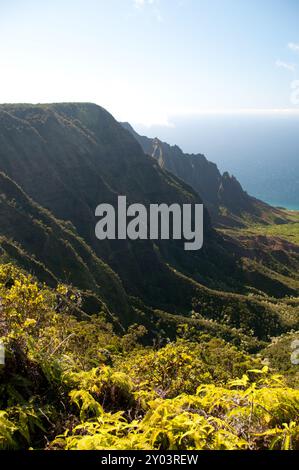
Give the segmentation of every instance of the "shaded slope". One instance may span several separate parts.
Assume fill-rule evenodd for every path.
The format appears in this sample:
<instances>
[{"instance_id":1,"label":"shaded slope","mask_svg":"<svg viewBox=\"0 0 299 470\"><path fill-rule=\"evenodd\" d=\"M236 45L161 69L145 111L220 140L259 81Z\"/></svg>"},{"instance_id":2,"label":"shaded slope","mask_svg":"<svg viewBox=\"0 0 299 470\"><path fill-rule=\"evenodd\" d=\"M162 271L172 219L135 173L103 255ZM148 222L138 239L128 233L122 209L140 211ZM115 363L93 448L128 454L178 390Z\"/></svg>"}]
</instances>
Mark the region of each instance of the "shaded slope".
<instances>
[{"instance_id":1,"label":"shaded slope","mask_svg":"<svg viewBox=\"0 0 299 470\"><path fill-rule=\"evenodd\" d=\"M130 309L125 292L117 275L95 255L83 240L79 238L74 229L57 220L47 211L36 204L10 179L0 172L0 245L3 252L10 258L15 260L26 269L32 272L48 284L54 285L59 281L70 283L83 290L93 291L98 297L99 305L108 305L125 323L130 317Z\"/></svg>"},{"instance_id":2,"label":"shaded slope","mask_svg":"<svg viewBox=\"0 0 299 470\"><path fill-rule=\"evenodd\" d=\"M205 247L198 252L184 252L182 241L98 241L95 236L95 207L102 202L115 204L120 193L127 196L128 202L155 203L193 203L202 201L193 188L160 166L156 159L146 155L133 136L119 125L108 112L93 104L56 104L52 105L0 105L0 169L20 185L30 197L53 214L55 218L35 204L13 183L2 175L0 189L4 195L2 217L0 221L0 235L5 238L3 245L6 252L13 251L27 263L34 257L43 265L43 277L66 278L83 289L90 289L106 302L127 324L137 319L150 327L157 321L153 312L159 311L168 313L189 317L193 307L209 320L235 325L264 338L286 329L287 325L271 302L265 303L246 298L243 294L236 298L237 292L245 294L260 281L253 279L250 287L244 285L244 270L239 247L233 240L226 240L212 228L209 216L205 211ZM278 281L270 279L265 292L275 295ZM283 282L279 282L281 295L296 293ZM237 323L227 310L244 312ZM132 314L127 297L118 278L113 271L120 277L136 315ZM36 270L40 266L33 262L32 269ZM56 217L65 221L57 223ZM14 243L20 244L19 252Z\"/></svg>"},{"instance_id":3,"label":"shaded slope","mask_svg":"<svg viewBox=\"0 0 299 470\"><path fill-rule=\"evenodd\" d=\"M0 168L15 181L38 203L49 210L58 218L71 221L78 233L96 253L100 258L105 260L120 276L126 287L132 294L144 297L148 302L152 303L182 306L172 288L165 262L169 262L194 273L200 269L203 278L222 277L222 267L213 264L213 259L217 260L214 246L218 244L218 238L211 228L207 212L205 216L205 248L192 256L184 251L182 242L161 242L141 241L133 242L125 240L100 242L96 239L94 231L96 220L94 214L96 206L102 202L116 204L117 196L123 194L127 196L128 202L141 202L145 205L152 203L182 203L201 202L197 194L173 176L161 170L154 159L147 157L133 137L116 122L109 113L98 106L90 104L60 104L39 106L23 105L5 105L0 108Z\"/></svg>"}]
</instances>

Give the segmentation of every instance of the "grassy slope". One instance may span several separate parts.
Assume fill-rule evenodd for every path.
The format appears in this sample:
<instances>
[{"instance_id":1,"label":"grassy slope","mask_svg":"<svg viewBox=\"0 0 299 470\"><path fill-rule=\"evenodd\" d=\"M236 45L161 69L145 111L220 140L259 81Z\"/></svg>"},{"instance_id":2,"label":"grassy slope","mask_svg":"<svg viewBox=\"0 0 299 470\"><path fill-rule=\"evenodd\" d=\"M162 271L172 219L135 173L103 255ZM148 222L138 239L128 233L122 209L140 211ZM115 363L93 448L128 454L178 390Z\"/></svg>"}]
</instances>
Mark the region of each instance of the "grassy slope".
<instances>
[{"instance_id":1,"label":"grassy slope","mask_svg":"<svg viewBox=\"0 0 299 470\"><path fill-rule=\"evenodd\" d=\"M71 226L54 218L49 212L35 203L10 179L0 172L0 245L2 257L15 260L21 266L38 276L40 280L54 286L60 279L83 290L93 291L98 300L98 309L101 305L108 304L123 320L130 317L130 310L124 289L117 275L97 257Z\"/></svg>"},{"instance_id":2,"label":"grassy slope","mask_svg":"<svg viewBox=\"0 0 299 470\"><path fill-rule=\"evenodd\" d=\"M54 290L38 284L35 279L12 266L0 264L0 285L1 309L0 338L5 345L6 357L5 365L0 365L0 449L95 450L111 449L124 450L253 450L278 449L291 450L299 448L299 391L287 385L282 377L275 376L275 371L263 366L259 358L244 352L242 344L237 348L210 335L203 334L193 325L182 322L177 331L177 339L165 345L157 344L153 347L143 347L139 341L145 331L143 327L131 328L123 337L115 336L110 325L96 315L88 321L80 321L73 315L80 301L80 293L76 296L70 295L69 287L61 285Z\"/></svg>"},{"instance_id":3,"label":"grassy slope","mask_svg":"<svg viewBox=\"0 0 299 470\"><path fill-rule=\"evenodd\" d=\"M267 290L264 285L271 278L282 285L289 286L293 290L292 296L298 296L299 284L299 212L284 210L284 216L287 222L279 223L255 224L251 223L245 228L225 229L221 229L222 234L232 239L240 246L240 250L243 254L243 267L248 274L248 278L252 278L256 275L262 276L264 280L260 277L260 290L263 291Z\"/></svg>"},{"instance_id":4,"label":"grassy slope","mask_svg":"<svg viewBox=\"0 0 299 470\"><path fill-rule=\"evenodd\" d=\"M235 236L240 235L262 235L281 238L287 240L292 243L299 245L299 211L293 211L283 210L286 222L277 224L274 220L273 222L268 224L257 224L249 223L247 227L242 229L238 228L234 229L222 229L221 231L225 233L231 234Z\"/></svg>"},{"instance_id":5,"label":"grassy slope","mask_svg":"<svg viewBox=\"0 0 299 470\"><path fill-rule=\"evenodd\" d=\"M124 300L126 296L109 270L108 265L120 276L127 292L152 310L167 312L179 316L184 315L189 317L192 310L208 321L220 322L221 326L243 328L249 337L252 332L263 339L295 325L296 319L292 308L287 307L287 314L281 315L277 310L275 302L268 295L280 297L297 294L298 290L288 282L291 272L280 273L286 263L280 262L266 272L264 266L252 265L250 271L242 265L243 252L238 245L224 245L222 237L216 235L206 215L204 248L197 253L186 253L178 243L127 242L98 243L94 235L94 205L102 201L113 202L117 194L127 194L128 200L143 202L199 202L200 198L191 188L170 174L161 170L153 159L146 157L131 135L120 127L108 113L98 106L87 104L61 104L57 105L31 106L15 105L0 107L0 167L15 180L38 203L52 212L56 218L43 216L40 210L32 218L26 216L32 209L19 194L2 201L3 216L0 226L0 235L19 244L28 255L37 257L56 278L68 280L82 289L91 288L95 293L102 291L120 317L128 318ZM264 296L262 300L246 297L247 293L259 294L258 288ZM57 222L57 218L71 220L72 224ZM6 243L6 251L13 251L12 244ZM150 323L145 315L139 320L143 323ZM285 316L292 318L286 323Z\"/></svg>"},{"instance_id":6,"label":"grassy slope","mask_svg":"<svg viewBox=\"0 0 299 470\"><path fill-rule=\"evenodd\" d=\"M291 242L299 245L299 212L295 211L284 211L289 222L285 224L279 224L263 225L259 224L255 225L243 230L244 233L270 236L282 238Z\"/></svg>"},{"instance_id":7,"label":"grassy slope","mask_svg":"<svg viewBox=\"0 0 299 470\"><path fill-rule=\"evenodd\" d=\"M288 222L283 224L277 224L273 223L269 225L257 224L253 224L245 229L223 230L223 232L244 242L252 240L256 242L260 239L267 239L273 247L276 243L276 248L283 248L284 242L293 245L293 249L296 250L296 246L299 246L299 212L284 210L285 216ZM299 331L292 330L292 332L273 338L270 344L262 351L260 355L265 363L275 368L286 377L288 383L292 386L298 387L299 374L298 365L291 363L291 355L293 351L292 346L293 342L299 339ZM298 289L299 285L299 281L298 270L294 269L284 275L276 272L275 274L277 278L293 287ZM295 317L299 318L299 298L297 297L291 299L282 301L278 307L282 313L287 306L293 306ZM267 269L264 265L260 269ZM284 270L288 270L287 265Z\"/></svg>"}]
</instances>

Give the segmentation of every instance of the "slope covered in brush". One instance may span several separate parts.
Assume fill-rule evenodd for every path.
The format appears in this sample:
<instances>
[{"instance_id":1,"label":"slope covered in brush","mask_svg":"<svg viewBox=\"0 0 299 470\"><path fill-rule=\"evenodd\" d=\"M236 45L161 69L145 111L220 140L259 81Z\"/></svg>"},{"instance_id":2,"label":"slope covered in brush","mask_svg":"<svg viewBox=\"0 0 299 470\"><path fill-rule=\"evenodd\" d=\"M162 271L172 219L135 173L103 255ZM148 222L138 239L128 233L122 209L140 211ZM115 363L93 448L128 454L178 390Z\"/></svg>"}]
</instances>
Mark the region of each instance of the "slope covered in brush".
<instances>
[{"instance_id":1,"label":"slope covered in brush","mask_svg":"<svg viewBox=\"0 0 299 470\"><path fill-rule=\"evenodd\" d=\"M204 248L196 252L184 252L183 240L169 241L131 240L100 241L95 238L95 207L102 202L116 205L118 195L126 195L128 203L139 202L147 207L151 203L200 203L201 199L195 191L180 179L161 168L156 159L146 155L131 134L120 126L108 112L96 105L71 103L46 105L1 105L0 110L0 169L16 183L2 175L1 180L2 195L0 229L3 251L43 279L67 281L82 289L87 289L100 298L123 322L131 323L136 320L152 330L170 332L183 315L204 328L212 329L216 325L221 334L227 335L231 326L242 330L242 334L265 338L296 326L296 309L289 306L281 312L275 299L269 299L267 295L281 298L286 295L297 295L297 285L289 285L288 277L275 275L282 269L282 262L265 269L254 261L249 265L246 261L248 254L236 241L216 232L212 227L206 210L204 216ZM93 302L90 309L95 313L99 310Z\"/></svg>"},{"instance_id":2,"label":"slope covered in brush","mask_svg":"<svg viewBox=\"0 0 299 470\"><path fill-rule=\"evenodd\" d=\"M95 298L90 297L92 308L100 308L106 304L125 322L130 318L130 311L126 294L118 277L108 266L99 259L79 236L71 225L55 219L50 212L42 208L31 200L14 182L2 173L0 173L0 246L2 259L9 259L14 260L37 276L41 280L53 286L60 281L71 283L83 290L93 292Z\"/></svg>"},{"instance_id":3,"label":"slope covered in brush","mask_svg":"<svg viewBox=\"0 0 299 470\"><path fill-rule=\"evenodd\" d=\"M299 390L287 384L283 376L279 376L275 370L262 365L259 358L249 354L241 347L237 348L221 340L213 338L183 323L177 330L177 339L160 348L144 347L138 342L145 329L130 328L122 338L114 334L110 325L98 316L86 321L78 321L74 314L80 299L80 291L70 297L68 286L60 285L54 290L39 285L34 278L8 264L0 266L0 286L1 306L0 339L5 347L6 357L5 364L0 366L0 449L95 450L256 450L275 449L294 450L299 448Z\"/></svg>"},{"instance_id":4,"label":"slope covered in brush","mask_svg":"<svg viewBox=\"0 0 299 470\"><path fill-rule=\"evenodd\" d=\"M145 155L139 145L113 118L110 114L98 106L89 104L61 104L45 106L32 106L28 105L2 106L0 114L0 168L19 185L34 200L53 213L55 217L71 222L78 233L100 258L105 260L121 277L125 285L133 294L145 296L150 300L161 297L161 290L165 299L171 280L163 258L180 263L184 256L183 243L154 243L150 241L142 241L132 242L128 240L98 242L95 236L95 207L101 203L110 203L116 206L118 195L126 195L128 202L141 202L146 206L150 203L182 203L201 202L199 198L189 187L185 186L169 175L160 170L156 162ZM206 253L213 235L207 214L205 218L205 228L207 235L206 249L197 254L198 258L206 260L206 264L211 271L208 260L213 258ZM188 265L196 264L189 255Z\"/></svg>"}]
</instances>

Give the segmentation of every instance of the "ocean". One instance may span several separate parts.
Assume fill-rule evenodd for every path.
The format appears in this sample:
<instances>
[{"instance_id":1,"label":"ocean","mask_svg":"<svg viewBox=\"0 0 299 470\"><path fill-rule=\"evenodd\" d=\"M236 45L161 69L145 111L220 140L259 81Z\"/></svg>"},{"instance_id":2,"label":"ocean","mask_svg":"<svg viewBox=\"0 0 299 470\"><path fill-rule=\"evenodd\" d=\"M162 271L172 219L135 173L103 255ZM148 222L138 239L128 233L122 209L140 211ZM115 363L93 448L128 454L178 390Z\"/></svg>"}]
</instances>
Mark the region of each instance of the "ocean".
<instances>
[{"instance_id":1,"label":"ocean","mask_svg":"<svg viewBox=\"0 0 299 470\"><path fill-rule=\"evenodd\" d=\"M173 145L178 144L185 153L202 153L211 161L216 163L221 171L227 171L237 177L246 191L250 194L265 201L269 201L273 204L291 209L299 209L299 116L273 116L265 115L261 116L243 115L202 115L200 116L183 116L170 117L170 126L157 126L147 127L135 125L137 132L150 137L157 137Z\"/></svg>"}]
</instances>

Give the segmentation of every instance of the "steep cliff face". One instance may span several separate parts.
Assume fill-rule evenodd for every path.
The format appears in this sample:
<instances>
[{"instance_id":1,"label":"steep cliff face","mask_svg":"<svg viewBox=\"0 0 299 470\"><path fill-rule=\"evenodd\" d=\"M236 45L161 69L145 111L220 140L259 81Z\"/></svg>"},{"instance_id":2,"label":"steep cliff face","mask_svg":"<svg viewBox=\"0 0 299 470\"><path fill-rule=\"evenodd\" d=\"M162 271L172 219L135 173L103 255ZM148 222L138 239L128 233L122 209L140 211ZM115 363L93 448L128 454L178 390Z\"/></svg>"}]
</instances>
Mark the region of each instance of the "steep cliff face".
<instances>
[{"instance_id":1,"label":"steep cliff face","mask_svg":"<svg viewBox=\"0 0 299 470\"><path fill-rule=\"evenodd\" d=\"M248 255L231 239L226 239L212 228L208 212L204 212L204 248L198 251L188 252L184 250L184 240L136 240L99 241L95 235L95 207L101 203L110 203L116 206L118 195L126 195L128 203L141 203L147 207L151 203L201 203L202 199L193 188L199 183L211 209L220 212L222 208L217 201L221 198L231 221L231 205L236 212L236 197L242 212L248 199L237 198L242 189L236 181L227 175L221 176L216 166L208 162L204 156L184 155L181 150L156 141L144 140L145 150L150 156L145 154L139 142L105 110L93 104L72 103L45 105L0 105L0 201L0 256L14 260L37 275L40 279L52 283L62 280L91 293L89 311L98 311L99 306L116 315L124 325L139 321L154 331L162 317L164 323L174 329L183 314L188 317L194 308L202 317L230 324L228 312L234 311L233 325L254 331L260 338L284 329L284 323L273 306L245 297L248 291L253 292L262 285L259 276L249 275L242 258ZM296 293L296 286L290 287L284 277L277 280L273 271L263 274L255 263L250 271L262 275L264 293L281 296ZM173 164L173 173L164 169ZM200 325L211 326L203 320ZM163 317L163 311L171 313Z\"/></svg>"},{"instance_id":2,"label":"steep cliff face","mask_svg":"<svg viewBox=\"0 0 299 470\"><path fill-rule=\"evenodd\" d=\"M143 240L133 242L129 240L100 241L95 238L95 207L102 202L116 205L118 195L126 195L128 203L140 202L147 206L151 203L200 203L201 199L191 188L160 168L155 160L145 155L140 146L132 136L117 123L109 113L98 106L90 104L56 104L50 105L4 105L0 107L0 169L16 182L36 202L53 213L55 217L72 223L76 231L96 254L117 272L130 293L157 304L185 306L191 302L182 293L172 289L173 275L167 267L169 263L189 272L200 274L203 279L222 275L222 268L214 265L215 253L219 238L210 225L209 216L205 212L205 247L193 256L184 251L183 241L170 242Z\"/></svg>"},{"instance_id":3,"label":"steep cliff face","mask_svg":"<svg viewBox=\"0 0 299 470\"><path fill-rule=\"evenodd\" d=\"M215 163L209 162L203 154L186 154L177 146L173 146L161 141L157 137L152 139L145 136L140 136L132 127L129 123L122 123L123 127L129 131L141 145L145 153L150 155L157 159L159 165L190 185L202 198L211 215L213 223L218 226L230 227L237 226L241 227L250 221L268 223L274 220L277 222L284 221L283 213L248 195L234 176L232 176L227 172L221 174Z\"/></svg>"},{"instance_id":4,"label":"steep cliff face","mask_svg":"<svg viewBox=\"0 0 299 470\"><path fill-rule=\"evenodd\" d=\"M78 234L72 225L55 219L51 213L40 206L27 196L20 187L0 171L0 256L5 259L12 259L24 268L35 274L39 279L50 285L56 285L59 281L70 283L84 291L93 292L93 296L89 296L91 304L98 309L105 308L107 304L118 316L125 325L133 316L125 291L119 278L108 265L98 258L90 248Z\"/></svg>"}]
</instances>

